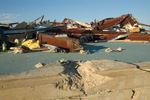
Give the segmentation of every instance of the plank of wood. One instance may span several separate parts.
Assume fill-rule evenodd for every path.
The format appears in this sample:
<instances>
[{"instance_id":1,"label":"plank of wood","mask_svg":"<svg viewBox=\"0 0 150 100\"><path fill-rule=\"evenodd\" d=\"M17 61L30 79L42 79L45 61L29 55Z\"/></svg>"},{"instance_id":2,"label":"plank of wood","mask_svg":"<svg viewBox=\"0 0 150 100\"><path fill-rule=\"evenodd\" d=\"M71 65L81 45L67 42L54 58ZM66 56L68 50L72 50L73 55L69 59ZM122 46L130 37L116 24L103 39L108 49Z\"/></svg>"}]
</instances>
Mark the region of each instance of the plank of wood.
<instances>
[{"instance_id":1,"label":"plank of wood","mask_svg":"<svg viewBox=\"0 0 150 100\"><path fill-rule=\"evenodd\" d=\"M94 45L94 43L81 43L81 45Z\"/></svg>"},{"instance_id":2,"label":"plank of wood","mask_svg":"<svg viewBox=\"0 0 150 100\"><path fill-rule=\"evenodd\" d=\"M130 42L141 43L141 42L148 43L150 41L137 41L139 40L135 41L136 40L133 41L128 39L126 40L111 40L106 42Z\"/></svg>"}]
</instances>

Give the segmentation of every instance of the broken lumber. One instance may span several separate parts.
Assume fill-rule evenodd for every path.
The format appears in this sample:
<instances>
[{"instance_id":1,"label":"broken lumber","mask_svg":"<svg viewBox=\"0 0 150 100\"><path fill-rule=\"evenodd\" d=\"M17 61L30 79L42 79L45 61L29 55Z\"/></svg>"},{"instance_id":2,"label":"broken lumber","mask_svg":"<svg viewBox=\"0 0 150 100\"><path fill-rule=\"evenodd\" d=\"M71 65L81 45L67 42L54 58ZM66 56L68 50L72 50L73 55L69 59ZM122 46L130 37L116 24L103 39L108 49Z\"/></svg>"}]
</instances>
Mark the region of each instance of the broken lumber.
<instances>
[{"instance_id":1,"label":"broken lumber","mask_svg":"<svg viewBox=\"0 0 150 100\"><path fill-rule=\"evenodd\" d=\"M139 40L134 41L127 39L125 40L111 40L106 42L130 42L141 43L141 42L148 43L150 41L137 41Z\"/></svg>"}]
</instances>

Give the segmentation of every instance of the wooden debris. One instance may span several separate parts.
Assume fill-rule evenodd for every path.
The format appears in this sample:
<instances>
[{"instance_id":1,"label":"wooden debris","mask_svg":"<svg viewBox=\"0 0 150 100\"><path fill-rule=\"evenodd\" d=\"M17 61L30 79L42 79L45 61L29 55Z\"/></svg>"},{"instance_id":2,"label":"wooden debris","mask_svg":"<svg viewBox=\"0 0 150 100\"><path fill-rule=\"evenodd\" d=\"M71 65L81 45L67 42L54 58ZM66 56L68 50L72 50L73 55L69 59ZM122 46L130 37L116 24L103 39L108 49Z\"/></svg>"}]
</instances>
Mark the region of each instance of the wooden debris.
<instances>
[{"instance_id":1,"label":"wooden debris","mask_svg":"<svg viewBox=\"0 0 150 100\"><path fill-rule=\"evenodd\" d=\"M83 43L80 45L94 45L94 43Z\"/></svg>"},{"instance_id":2,"label":"wooden debris","mask_svg":"<svg viewBox=\"0 0 150 100\"><path fill-rule=\"evenodd\" d=\"M141 42L148 43L150 41L134 41L127 39L125 40L111 40L106 42L131 42L140 43Z\"/></svg>"},{"instance_id":3,"label":"wooden debris","mask_svg":"<svg viewBox=\"0 0 150 100\"><path fill-rule=\"evenodd\" d=\"M90 54L89 50L82 50L84 49L80 50L80 54Z\"/></svg>"}]
</instances>

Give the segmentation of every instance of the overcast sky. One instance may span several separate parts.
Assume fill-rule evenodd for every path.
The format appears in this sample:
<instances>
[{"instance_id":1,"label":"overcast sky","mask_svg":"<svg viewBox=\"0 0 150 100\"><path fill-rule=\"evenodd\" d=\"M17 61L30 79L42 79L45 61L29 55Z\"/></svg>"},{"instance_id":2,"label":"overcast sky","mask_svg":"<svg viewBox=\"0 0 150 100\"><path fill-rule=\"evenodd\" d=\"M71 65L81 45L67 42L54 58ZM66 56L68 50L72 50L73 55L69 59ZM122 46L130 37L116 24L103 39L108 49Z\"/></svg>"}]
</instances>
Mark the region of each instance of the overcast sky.
<instances>
[{"instance_id":1,"label":"overcast sky","mask_svg":"<svg viewBox=\"0 0 150 100\"><path fill-rule=\"evenodd\" d=\"M18 22L27 21L25 22L30 22L39 17L43 15L45 15L45 16L44 20L48 20L53 21L56 19L56 21L62 22L64 18L68 18L82 22L86 22L89 23L95 19L100 20L111 17L118 17L122 15L130 13L131 14L141 22L141 23L150 24L150 0L0 0L0 23Z\"/></svg>"}]
</instances>

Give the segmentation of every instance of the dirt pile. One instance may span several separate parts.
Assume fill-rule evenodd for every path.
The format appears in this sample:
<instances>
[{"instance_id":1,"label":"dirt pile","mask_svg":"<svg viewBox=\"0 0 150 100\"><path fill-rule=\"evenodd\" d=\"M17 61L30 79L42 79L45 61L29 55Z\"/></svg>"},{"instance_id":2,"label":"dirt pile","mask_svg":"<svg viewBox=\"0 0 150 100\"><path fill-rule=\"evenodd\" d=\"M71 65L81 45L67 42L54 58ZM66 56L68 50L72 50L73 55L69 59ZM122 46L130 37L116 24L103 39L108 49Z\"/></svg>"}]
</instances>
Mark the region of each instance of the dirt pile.
<instances>
[{"instance_id":1,"label":"dirt pile","mask_svg":"<svg viewBox=\"0 0 150 100\"><path fill-rule=\"evenodd\" d=\"M106 76L103 76L96 74L96 70L98 70L97 68L93 68L92 66L92 62L90 61L86 61L88 62L79 62L72 64L65 65L68 66L65 68L68 68L67 71L70 67L73 68L72 71L70 69L68 73L62 75L66 75L67 77L66 79L58 82L56 82L56 86L57 88L66 90L81 91L86 92L87 89L93 87L97 86L98 85L102 84L110 80L111 80L111 78ZM73 65L74 67L74 68L72 67Z\"/></svg>"},{"instance_id":2,"label":"dirt pile","mask_svg":"<svg viewBox=\"0 0 150 100\"><path fill-rule=\"evenodd\" d=\"M88 61L86 62L82 64L81 63L77 70L79 74L82 78L82 82L83 80L84 84L87 84L85 85L89 88L93 87L97 85L99 85L106 82L107 81L111 79L110 77L104 76L99 75L94 72L98 69L92 67L92 62L90 61Z\"/></svg>"}]
</instances>

